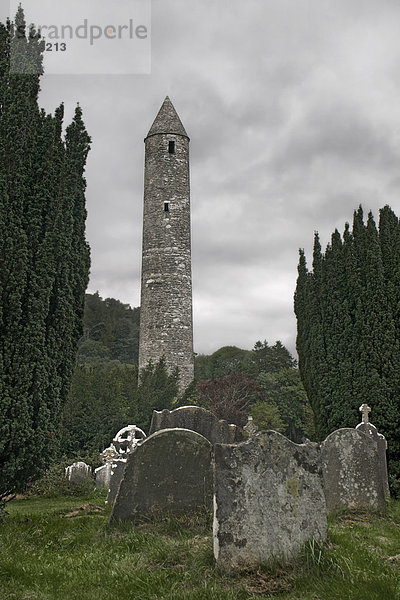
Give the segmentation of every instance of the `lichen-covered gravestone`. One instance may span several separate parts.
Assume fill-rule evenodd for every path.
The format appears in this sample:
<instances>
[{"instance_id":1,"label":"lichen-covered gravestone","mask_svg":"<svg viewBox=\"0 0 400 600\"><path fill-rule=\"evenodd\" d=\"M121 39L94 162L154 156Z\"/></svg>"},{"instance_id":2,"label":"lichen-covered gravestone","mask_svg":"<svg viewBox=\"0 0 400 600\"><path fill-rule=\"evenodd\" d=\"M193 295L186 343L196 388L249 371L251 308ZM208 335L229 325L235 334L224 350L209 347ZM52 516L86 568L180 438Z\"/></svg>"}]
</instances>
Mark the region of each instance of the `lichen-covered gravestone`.
<instances>
[{"instance_id":1,"label":"lichen-covered gravestone","mask_svg":"<svg viewBox=\"0 0 400 600\"><path fill-rule=\"evenodd\" d=\"M111 521L122 520L136 520L156 514L165 513L178 513L182 511L204 507L211 508L212 500L211 444L207 439L195 432L183 429L164 429L150 436L133 450L128 457L127 462L112 512Z\"/></svg>"},{"instance_id":2,"label":"lichen-covered gravestone","mask_svg":"<svg viewBox=\"0 0 400 600\"><path fill-rule=\"evenodd\" d=\"M390 498L390 492L388 479L387 460L386 454L387 448L387 441L384 435L378 432L377 428L369 421L368 413L372 410L366 404L362 404L359 409L362 414L362 422L356 426L356 429L371 436L377 444L379 465L379 468L383 484L385 497Z\"/></svg>"},{"instance_id":3,"label":"lichen-covered gravestone","mask_svg":"<svg viewBox=\"0 0 400 600\"><path fill-rule=\"evenodd\" d=\"M210 441L213 445L216 443L235 443L240 435L240 428L233 424L228 424L226 420L219 419L211 412L201 407L193 406L184 406L170 411L167 409L160 411L153 411L152 420L149 435L163 429L172 428L182 428L194 431L200 434Z\"/></svg>"},{"instance_id":4,"label":"lichen-covered gravestone","mask_svg":"<svg viewBox=\"0 0 400 600\"><path fill-rule=\"evenodd\" d=\"M237 445L215 445L214 491L214 553L217 565L227 571L251 568L269 561L275 557L288 560L298 553L306 542L312 539L323 541L327 536L326 508L322 485L322 477L320 465L320 450L317 444L310 443L297 445L275 431L266 431L258 434L247 441Z\"/></svg>"},{"instance_id":5,"label":"lichen-covered gravestone","mask_svg":"<svg viewBox=\"0 0 400 600\"><path fill-rule=\"evenodd\" d=\"M379 467L378 447L375 440L370 436L358 430L346 428L332 432L321 445L321 455L326 502L328 513L342 508L357 509L369 509L385 511L386 507L383 483Z\"/></svg>"}]
</instances>

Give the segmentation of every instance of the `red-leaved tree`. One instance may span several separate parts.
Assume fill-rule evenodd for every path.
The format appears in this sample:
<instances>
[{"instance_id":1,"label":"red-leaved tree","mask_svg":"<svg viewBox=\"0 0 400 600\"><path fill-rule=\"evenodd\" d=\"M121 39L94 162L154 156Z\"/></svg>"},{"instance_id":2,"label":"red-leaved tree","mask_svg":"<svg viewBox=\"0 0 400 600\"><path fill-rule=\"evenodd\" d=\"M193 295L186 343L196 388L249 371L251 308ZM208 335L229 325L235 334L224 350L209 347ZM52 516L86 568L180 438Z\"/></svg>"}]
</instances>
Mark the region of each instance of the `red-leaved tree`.
<instances>
[{"instance_id":1,"label":"red-leaved tree","mask_svg":"<svg viewBox=\"0 0 400 600\"><path fill-rule=\"evenodd\" d=\"M199 404L209 410L219 418L241 426L245 425L249 408L253 403L263 400L263 392L257 382L249 378L245 374L238 372L232 372L231 374L211 380L202 381L198 383L197 388L199 396Z\"/></svg>"}]
</instances>

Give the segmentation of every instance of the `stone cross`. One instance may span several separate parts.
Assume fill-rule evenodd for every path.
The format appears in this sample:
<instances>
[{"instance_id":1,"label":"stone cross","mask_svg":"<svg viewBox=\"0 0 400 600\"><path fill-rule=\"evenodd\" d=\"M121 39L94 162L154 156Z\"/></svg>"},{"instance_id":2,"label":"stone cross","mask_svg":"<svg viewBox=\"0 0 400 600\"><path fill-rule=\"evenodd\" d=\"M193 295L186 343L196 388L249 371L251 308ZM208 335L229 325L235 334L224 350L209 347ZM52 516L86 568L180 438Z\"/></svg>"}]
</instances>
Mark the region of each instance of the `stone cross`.
<instances>
[{"instance_id":1,"label":"stone cross","mask_svg":"<svg viewBox=\"0 0 400 600\"><path fill-rule=\"evenodd\" d=\"M249 437L253 437L258 430L257 426L254 424L252 416L248 416L248 420L246 425L245 425L243 429L248 433Z\"/></svg>"},{"instance_id":2,"label":"stone cross","mask_svg":"<svg viewBox=\"0 0 400 600\"><path fill-rule=\"evenodd\" d=\"M119 456L124 456L132 452L138 443L147 437L143 430L134 425L128 425L117 432L117 433L113 439L113 444L118 452ZM136 432L139 437L136 437Z\"/></svg>"},{"instance_id":3,"label":"stone cross","mask_svg":"<svg viewBox=\"0 0 400 600\"><path fill-rule=\"evenodd\" d=\"M370 411L371 413L371 408L365 403L363 403L359 408L359 410L362 414L362 422L363 424L367 424L369 423L369 419L368 415Z\"/></svg>"},{"instance_id":4,"label":"stone cross","mask_svg":"<svg viewBox=\"0 0 400 600\"><path fill-rule=\"evenodd\" d=\"M115 458L119 456L118 452L113 444L111 444L110 447L106 448L100 455L101 462L105 463L106 464L111 464L114 460Z\"/></svg>"}]
</instances>

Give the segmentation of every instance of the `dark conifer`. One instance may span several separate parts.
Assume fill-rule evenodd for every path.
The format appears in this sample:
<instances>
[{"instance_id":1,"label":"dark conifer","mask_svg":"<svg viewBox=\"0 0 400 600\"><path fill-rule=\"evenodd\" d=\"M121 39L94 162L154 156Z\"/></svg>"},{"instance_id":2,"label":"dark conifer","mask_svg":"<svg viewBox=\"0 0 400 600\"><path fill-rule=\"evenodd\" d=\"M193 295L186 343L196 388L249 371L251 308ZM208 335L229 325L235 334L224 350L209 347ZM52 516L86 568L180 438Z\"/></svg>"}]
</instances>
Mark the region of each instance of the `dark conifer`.
<instances>
[{"instance_id":1,"label":"dark conifer","mask_svg":"<svg viewBox=\"0 0 400 600\"><path fill-rule=\"evenodd\" d=\"M73 367L77 342L81 333L81 321L89 264L88 249L84 237L85 220L83 171L90 142L83 125L79 107L63 143L62 136L63 106L56 109L54 117L38 109L39 80L42 73L43 43L33 28L27 31L23 11L19 7L14 24L0 25L0 249L1 253L0 274L0 415L0 488L21 488L40 474L56 454L62 406L66 399Z\"/></svg>"},{"instance_id":2,"label":"dark conifer","mask_svg":"<svg viewBox=\"0 0 400 600\"><path fill-rule=\"evenodd\" d=\"M295 297L295 308L298 324L297 345L301 377L315 414L316 433L321 439L336 428L354 426L360 419L358 407L366 401L373 409L373 422L388 439L388 451L392 489L400 488L400 429L399 425L400 401L399 307L400 303L400 232L398 218L387 205L380 212L379 232L370 213L365 224L361 205L353 216L353 231L346 223L343 240L336 229L323 256L316 234L314 246L313 273L306 272L304 252L300 254L299 272Z\"/></svg>"}]
</instances>

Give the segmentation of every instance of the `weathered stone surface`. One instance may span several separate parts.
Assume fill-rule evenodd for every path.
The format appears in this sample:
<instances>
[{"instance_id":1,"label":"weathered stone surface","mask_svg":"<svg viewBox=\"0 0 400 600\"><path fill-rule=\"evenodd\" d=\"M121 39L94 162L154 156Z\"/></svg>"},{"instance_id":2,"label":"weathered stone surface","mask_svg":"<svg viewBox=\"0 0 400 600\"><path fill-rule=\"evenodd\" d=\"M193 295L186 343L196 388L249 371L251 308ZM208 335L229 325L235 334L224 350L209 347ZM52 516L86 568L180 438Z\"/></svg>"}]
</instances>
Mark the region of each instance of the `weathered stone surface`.
<instances>
[{"instance_id":1,"label":"weathered stone surface","mask_svg":"<svg viewBox=\"0 0 400 600\"><path fill-rule=\"evenodd\" d=\"M107 503L112 503L114 502L118 492L120 484L122 480L127 460L126 458L119 458L114 461L112 465L111 478L110 478L108 494L107 495Z\"/></svg>"},{"instance_id":2,"label":"weathered stone surface","mask_svg":"<svg viewBox=\"0 0 400 600\"><path fill-rule=\"evenodd\" d=\"M108 489L109 487L111 476L111 463L107 463L95 469L94 474L95 472L95 485L96 489L101 489L105 488Z\"/></svg>"},{"instance_id":3,"label":"weathered stone surface","mask_svg":"<svg viewBox=\"0 0 400 600\"><path fill-rule=\"evenodd\" d=\"M124 473L114 505L110 520L134 520L157 513L177 513L184 510L195 509L203 506L211 507L212 497L211 443L198 433L183 429L166 429L155 433L139 444L128 458Z\"/></svg>"},{"instance_id":4,"label":"weathered stone surface","mask_svg":"<svg viewBox=\"0 0 400 600\"><path fill-rule=\"evenodd\" d=\"M379 433L376 427L372 423L368 422L369 423L361 423L356 426L356 430L362 431L373 438L377 444L378 452L379 468L382 480L385 498L390 498L390 492L388 479L387 460L386 452L387 448L387 442L385 436Z\"/></svg>"},{"instance_id":5,"label":"weathered stone surface","mask_svg":"<svg viewBox=\"0 0 400 600\"><path fill-rule=\"evenodd\" d=\"M378 449L375 440L370 436L356 429L345 428L335 431L327 437L321 446L321 455L325 495L328 512L343 508L380 510L384 511L386 507L383 484L379 466Z\"/></svg>"},{"instance_id":6,"label":"weathered stone surface","mask_svg":"<svg viewBox=\"0 0 400 600\"><path fill-rule=\"evenodd\" d=\"M224 420L220 420L213 414L209 411L203 408L194 406L184 406L171 411L167 409L160 411L153 411L153 414L149 433L150 435L162 429L173 428L182 428L194 431L202 435L214 445L216 443L234 443L240 434L240 428Z\"/></svg>"},{"instance_id":7,"label":"weathered stone surface","mask_svg":"<svg viewBox=\"0 0 400 600\"><path fill-rule=\"evenodd\" d=\"M237 445L215 445L214 483L214 553L218 566L228 571L255 567L276 557L289 559L299 552L304 544L310 539L325 540L327 536L326 508L322 485L319 445L311 443L297 445L275 431L266 431L258 434L249 440Z\"/></svg>"},{"instance_id":8,"label":"weathered stone surface","mask_svg":"<svg viewBox=\"0 0 400 600\"><path fill-rule=\"evenodd\" d=\"M186 388L194 378L192 307L189 161L189 138L171 102L167 96L145 140L145 158L141 303L139 353L139 373L144 369L150 360L154 364L164 357L167 369L172 372L178 366L180 373L180 388Z\"/></svg>"},{"instance_id":9,"label":"weathered stone surface","mask_svg":"<svg viewBox=\"0 0 400 600\"><path fill-rule=\"evenodd\" d=\"M91 467L82 461L79 461L69 466L65 469L65 473L68 480L72 483L78 483L82 481L91 477L91 471L92 473Z\"/></svg>"}]
</instances>

